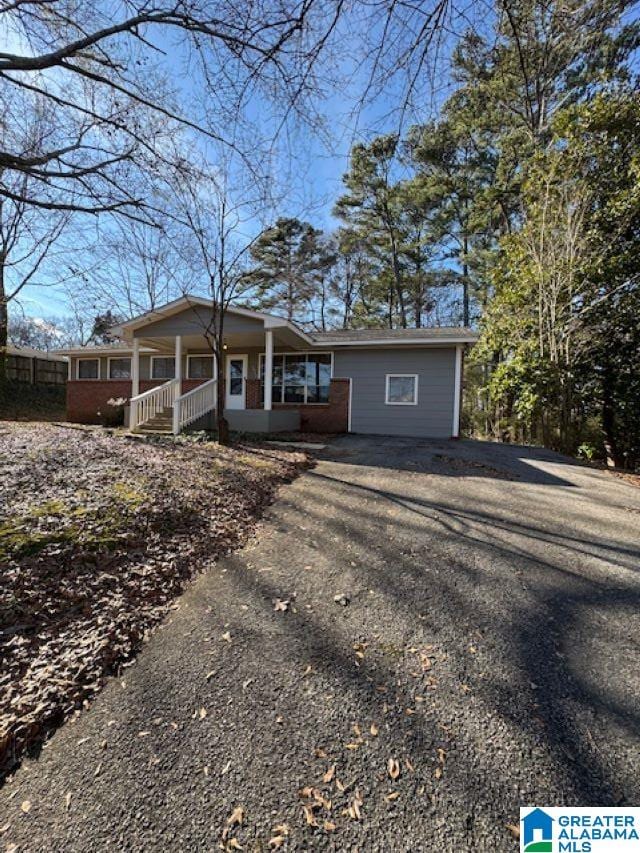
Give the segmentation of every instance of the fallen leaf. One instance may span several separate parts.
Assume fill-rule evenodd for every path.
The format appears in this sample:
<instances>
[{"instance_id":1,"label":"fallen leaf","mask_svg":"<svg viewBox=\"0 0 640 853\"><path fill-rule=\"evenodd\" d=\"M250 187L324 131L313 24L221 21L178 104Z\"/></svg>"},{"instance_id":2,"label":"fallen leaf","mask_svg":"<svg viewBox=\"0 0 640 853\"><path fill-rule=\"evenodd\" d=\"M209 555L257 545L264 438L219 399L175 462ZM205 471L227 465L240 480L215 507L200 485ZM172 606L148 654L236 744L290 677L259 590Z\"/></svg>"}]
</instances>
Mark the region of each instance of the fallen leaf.
<instances>
[{"instance_id":1,"label":"fallen leaf","mask_svg":"<svg viewBox=\"0 0 640 853\"><path fill-rule=\"evenodd\" d=\"M285 841L285 836L281 835L278 835L273 837L269 840L268 845L271 849L279 849L284 845Z\"/></svg>"},{"instance_id":2,"label":"fallen leaf","mask_svg":"<svg viewBox=\"0 0 640 853\"><path fill-rule=\"evenodd\" d=\"M374 723L372 723L370 727L370 734L375 737L378 735L379 731L378 726Z\"/></svg>"},{"instance_id":3,"label":"fallen leaf","mask_svg":"<svg viewBox=\"0 0 640 853\"><path fill-rule=\"evenodd\" d=\"M30 812L31 808L31 802L28 800L24 800L21 805L21 809L23 813L27 814Z\"/></svg>"},{"instance_id":4,"label":"fallen leaf","mask_svg":"<svg viewBox=\"0 0 640 853\"><path fill-rule=\"evenodd\" d=\"M215 675L215 671L212 671L208 673L207 674L205 677L205 680L208 681Z\"/></svg>"},{"instance_id":5,"label":"fallen leaf","mask_svg":"<svg viewBox=\"0 0 640 853\"><path fill-rule=\"evenodd\" d=\"M227 849L241 850L243 849L239 842L235 838L231 838L227 843Z\"/></svg>"},{"instance_id":6,"label":"fallen leaf","mask_svg":"<svg viewBox=\"0 0 640 853\"><path fill-rule=\"evenodd\" d=\"M0 828L0 835L4 834L10 827L10 823L8 822L1 827Z\"/></svg>"},{"instance_id":7,"label":"fallen leaf","mask_svg":"<svg viewBox=\"0 0 640 853\"><path fill-rule=\"evenodd\" d=\"M443 765L445 764L446 756L446 751L442 748L438 748L437 751L438 757L438 761Z\"/></svg>"},{"instance_id":8,"label":"fallen leaf","mask_svg":"<svg viewBox=\"0 0 640 853\"><path fill-rule=\"evenodd\" d=\"M221 639L229 643L232 641L232 640L230 632L229 630L221 635Z\"/></svg>"},{"instance_id":9,"label":"fallen leaf","mask_svg":"<svg viewBox=\"0 0 640 853\"><path fill-rule=\"evenodd\" d=\"M284 823L284 824L277 825L273 828L273 832L278 835L289 836L290 828L288 824Z\"/></svg>"},{"instance_id":10,"label":"fallen leaf","mask_svg":"<svg viewBox=\"0 0 640 853\"><path fill-rule=\"evenodd\" d=\"M361 818L361 814L360 807L363 803L362 799L357 791L355 793L350 805L347 810L348 815L354 820L358 820Z\"/></svg>"},{"instance_id":11,"label":"fallen leaf","mask_svg":"<svg viewBox=\"0 0 640 853\"><path fill-rule=\"evenodd\" d=\"M336 824L331 821L326 820L325 822L324 820L323 826L324 830L328 832L332 832L336 830Z\"/></svg>"},{"instance_id":12,"label":"fallen leaf","mask_svg":"<svg viewBox=\"0 0 640 853\"><path fill-rule=\"evenodd\" d=\"M203 707L201 707L199 711L199 717L201 720L205 718L207 716L207 712L205 708Z\"/></svg>"},{"instance_id":13,"label":"fallen leaf","mask_svg":"<svg viewBox=\"0 0 640 853\"><path fill-rule=\"evenodd\" d=\"M519 838L520 836L520 828L518 825L512 824L506 824L506 828L510 831L515 838Z\"/></svg>"},{"instance_id":14,"label":"fallen leaf","mask_svg":"<svg viewBox=\"0 0 640 853\"><path fill-rule=\"evenodd\" d=\"M391 779L396 780L400 775L400 767L399 763L396 759L390 758L387 765L388 773Z\"/></svg>"},{"instance_id":15,"label":"fallen leaf","mask_svg":"<svg viewBox=\"0 0 640 853\"><path fill-rule=\"evenodd\" d=\"M221 771L221 775L225 775L229 770L231 766L231 761L228 761L224 766Z\"/></svg>"},{"instance_id":16,"label":"fallen leaf","mask_svg":"<svg viewBox=\"0 0 640 853\"><path fill-rule=\"evenodd\" d=\"M241 806L237 806L232 812L230 816L227 819L227 823L229 826L240 825L242 824L244 817L244 811Z\"/></svg>"},{"instance_id":17,"label":"fallen leaf","mask_svg":"<svg viewBox=\"0 0 640 853\"><path fill-rule=\"evenodd\" d=\"M360 744L352 742L353 743L347 743L345 746L346 749L351 750L355 750L359 748Z\"/></svg>"},{"instance_id":18,"label":"fallen leaf","mask_svg":"<svg viewBox=\"0 0 640 853\"><path fill-rule=\"evenodd\" d=\"M321 748L317 747L316 747L314 751L317 758L321 758L322 759L327 758L327 754L325 750Z\"/></svg>"},{"instance_id":19,"label":"fallen leaf","mask_svg":"<svg viewBox=\"0 0 640 853\"><path fill-rule=\"evenodd\" d=\"M440 779L442 776L443 771L441 766L437 766L435 770L434 775L436 779Z\"/></svg>"},{"instance_id":20,"label":"fallen leaf","mask_svg":"<svg viewBox=\"0 0 640 853\"><path fill-rule=\"evenodd\" d=\"M411 772L414 772L415 769L413 764L412 763L409 758L405 758L405 765L407 769Z\"/></svg>"},{"instance_id":21,"label":"fallen leaf","mask_svg":"<svg viewBox=\"0 0 640 853\"><path fill-rule=\"evenodd\" d=\"M396 800L399 798L400 794L399 792L392 792L385 796L385 800L391 802Z\"/></svg>"},{"instance_id":22,"label":"fallen leaf","mask_svg":"<svg viewBox=\"0 0 640 853\"><path fill-rule=\"evenodd\" d=\"M138 733L138 737L141 738L148 736L150 733L150 731L141 731Z\"/></svg>"},{"instance_id":23,"label":"fallen leaf","mask_svg":"<svg viewBox=\"0 0 640 853\"><path fill-rule=\"evenodd\" d=\"M357 737L361 737L361 730L358 724L353 724L352 729Z\"/></svg>"},{"instance_id":24,"label":"fallen leaf","mask_svg":"<svg viewBox=\"0 0 640 853\"><path fill-rule=\"evenodd\" d=\"M65 800L66 810L68 811L70 808L72 796L71 792L68 792L65 796Z\"/></svg>"},{"instance_id":25,"label":"fallen leaf","mask_svg":"<svg viewBox=\"0 0 640 853\"><path fill-rule=\"evenodd\" d=\"M312 671L312 666L308 664L303 673L303 677L305 677L311 673Z\"/></svg>"},{"instance_id":26,"label":"fallen leaf","mask_svg":"<svg viewBox=\"0 0 640 853\"><path fill-rule=\"evenodd\" d=\"M274 607L274 611L279 612L286 612L290 605L290 600L282 600L278 598L272 600Z\"/></svg>"},{"instance_id":27,"label":"fallen leaf","mask_svg":"<svg viewBox=\"0 0 640 853\"><path fill-rule=\"evenodd\" d=\"M313 808L308 804L303 804L303 810L307 825L317 827L318 825L314 815Z\"/></svg>"},{"instance_id":28,"label":"fallen leaf","mask_svg":"<svg viewBox=\"0 0 640 853\"><path fill-rule=\"evenodd\" d=\"M334 763L326 772L323 777L323 783L330 783L335 775L336 770L336 766Z\"/></svg>"},{"instance_id":29,"label":"fallen leaf","mask_svg":"<svg viewBox=\"0 0 640 853\"><path fill-rule=\"evenodd\" d=\"M346 786L337 778L336 777L335 783L336 787L341 793L345 791L346 790Z\"/></svg>"}]
</instances>

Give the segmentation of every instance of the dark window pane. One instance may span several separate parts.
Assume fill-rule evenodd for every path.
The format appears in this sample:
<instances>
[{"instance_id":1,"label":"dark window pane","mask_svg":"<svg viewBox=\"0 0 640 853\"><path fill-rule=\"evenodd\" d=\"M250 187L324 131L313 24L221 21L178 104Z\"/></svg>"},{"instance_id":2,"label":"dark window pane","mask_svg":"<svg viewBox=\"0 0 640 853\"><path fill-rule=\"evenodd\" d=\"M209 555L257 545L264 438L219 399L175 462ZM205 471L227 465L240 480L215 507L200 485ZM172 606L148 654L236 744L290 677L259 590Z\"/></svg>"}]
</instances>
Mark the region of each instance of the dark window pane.
<instances>
[{"instance_id":1,"label":"dark window pane","mask_svg":"<svg viewBox=\"0 0 640 853\"><path fill-rule=\"evenodd\" d=\"M306 356L298 354L285 355L284 376L284 402L291 403L304 403L304 388L306 368Z\"/></svg>"},{"instance_id":2,"label":"dark window pane","mask_svg":"<svg viewBox=\"0 0 640 853\"><path fill-rule=\"evenodd\" d=\"M109 375L110 379L129 379L131 376L131 358L112 358L109 362Z\"/></svg>"},{"instance_id":3,"label":"dark window pane","mask_svg":"<svg viewBox=\"0 0 640 853\"><path fill-rule=\"evenodd\" d=\"M175 357L154 357L152 360L152 379L170 379L175 377Z\"/></svg>"},{"instance_id":4,"label":"dark window pane","mask_svg":"<svg viewBox=\"0 0 640 853\"><path fill-rule=\"evenodd\" d=\"M276 386L276 385L281 386L283 378L283 368L284 356L274 356L273 373L273 385Z\"/></svg>"},{"instance_id":5,"label":"dark window pane","mask_svg":"<svg viewBox=\"0 0 640 853\"><path fill-rule=\"evenodd\" d=\"M290 355L285 355L284 385L299 385L305 383L306 359L305 355L295 354Z\"/></svg>"},{"instance_id":6,"label":"dark window pane","mask_svg":"<svg viewBox=\"0 0 640 853\"><path fill-rule=\"evenodd\" d=\"M274 355L273 360L273 383L278 385L282 383L283 365L284 355ZM260 363L260 379L264 381L265 367L265 358L262 354L259 361Z\"/></svg>"},{"instance_id":7,"label":"dark window pane","mask_svg":"<svg viewBox=\"0 0 640 853\"><path fill-rule=\"evenodd\" d=\"M329 399L329 388L328 384L323 386L307 386L307 403L327 403Z\"/></svg>"},{"instance_id":8,"label":"dark window pane","mask_svg":"<svg viewBox=\"0 0 640 853\"><path fill-rule=\"evenodd\" d=\"M78 377L81 379L98 379L99 363L99 359L83 359L78 361Z\"/></svg>"},{"instance_id":9,"label":"dark window pane","mask_svg":"<svg viewBox=\"0 0 640 853\"><path fill-rule=\"evenodd\" d=\"M285 385L284 392L284 401L288 403L304 403L304 393L305 389L303 385Z\"/></svg>"},{"instance_id":10,"label":"dark window pane","mask_svg":"<svg viewBox=\"0 0 640 853\"><path fill-rule=\"evenodd\" d=\"M325 386L329 384L331 376L331 354L309 354L307 358L306 380L308 386Z\"/></svg>"},{"instance_id":11,"label":"dark window pane","mask_svg":"<svg viewBox=\"0 0 640 853\"><path fill-rule=\"evenodd\" d=\"M204 355L206 356L190 356L188 360L189 364L189 378L194 379L209 379L213 378L213 366L214 364L212 356Z\"/></svg>"},{"instance_id":12,"label":"dark window pane","mask_svg":"<svg viewBox=\"0 0 640 853\"><path fill-rule=\"evenodd\" d=\"M229 394L235 396L242 395L243 391L244 363L244 359L233 359L233 358L228 361L229 367Z\"/></svg>"}]
</instances>

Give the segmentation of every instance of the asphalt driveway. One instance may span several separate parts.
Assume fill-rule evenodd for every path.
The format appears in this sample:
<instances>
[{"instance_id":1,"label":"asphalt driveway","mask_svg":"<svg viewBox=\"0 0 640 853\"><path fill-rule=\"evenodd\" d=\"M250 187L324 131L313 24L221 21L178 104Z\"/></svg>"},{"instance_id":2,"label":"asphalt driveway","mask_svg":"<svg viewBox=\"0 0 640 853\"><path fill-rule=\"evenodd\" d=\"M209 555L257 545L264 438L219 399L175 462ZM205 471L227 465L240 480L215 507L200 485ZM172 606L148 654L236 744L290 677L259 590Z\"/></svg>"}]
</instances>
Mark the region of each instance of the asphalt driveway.
<instances>
[{"instance_id":1,"label":"asphalt driveway","mask_svg":"<svg viewBox=\"0 0 640 853\"><path fill-rule=\"evenodd\" d=\"M0 792L0 844L13 851L336 849L369 851L466 850L515 851L519 805L639 805L640 797L640 489L546 451L484 444L345 437L330 446L316 467L282 490L252 543L198 578L122 678L112 680L91 707L61 728L38 757L29 758Z\"/></svg>"}]
</instances>

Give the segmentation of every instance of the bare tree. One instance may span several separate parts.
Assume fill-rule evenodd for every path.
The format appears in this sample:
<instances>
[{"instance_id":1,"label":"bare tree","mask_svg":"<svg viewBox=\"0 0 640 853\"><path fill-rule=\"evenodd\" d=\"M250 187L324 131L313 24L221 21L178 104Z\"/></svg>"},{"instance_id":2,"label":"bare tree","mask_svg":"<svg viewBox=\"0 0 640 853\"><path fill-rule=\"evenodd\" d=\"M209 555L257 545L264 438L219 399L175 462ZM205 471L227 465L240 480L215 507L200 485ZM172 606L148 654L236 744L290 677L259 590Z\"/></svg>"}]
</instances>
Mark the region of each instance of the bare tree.
<instances>
[{"instance_id":1,"label":"bare tree","mask_svg":"<svg viewBox=\"0 0 640 853\"><path fill-rule=\"evenodd\" d=\"M268 0L259 3L241 0L112 0L77 0L71 5L65 0L0 0L0 29L8 46L0 54L0 74L9 103L16 92L39 96L56 111L58 130L38 147L26 150L8 140L0 149L0 168L31 175L36 182L28 201L45 208L132 213L143 205L144 199L131 193L126 178L128 162L161 161L165 154L156 134L146 131L150 117L187 128L229 146L246 157L248 168L257 161L251 156L261 140L266 144L294 117L316 115L308 105L337 81L343 61L356 108L391 86L401 112L416 98L423 103L427 68L434 65L439 41L457 19L450 0L418 0L414 3L385 0ZM240 113L247 122L258 101L269 104L269 119L261 109L265 135L260 141L255 126L242 139L227 129ZM192 86L178 85L177 78L187 72ZM15 126L15 115L5 109L7 125ZM466 9L458 17L468 26Z\"/></svg>"},{"instance_id":2,"label":"bare tree","mask_svg":"<svg viewBox=\"0 0 640 853\"><path fill-rule=\"evenodd\" d=\"M111 309L128 318L153 310L159 305L167 303L181 294L189 291L194 283L183 264L176 244L180 236L176 223L166 216L157 216L155 226L120 218L112 218L100 228L93 242L92 253L95 260L88 274L84 291L84 301L90 303L94 312Z\"/></svg>"},{"instance_id":3,"label":"bare tree","mask_svg":"<svg viewBox=\"0 0 640 853\"><path fill-rule=\"evenodd\" d=\"M250 249L261 232L260 223L265 217L267 197L264 187L251 181L243 185L240 175L232 169L232 157L220 157L215 168L207 166L192 170L188 177L182 173L177 198L176 214L182 220L186 238L182 245L185 262L206 287L211 301L211 308L203 311L199 306L197 313L200 318L203 334L214 357L217 388L216 413L218 440L223 445L229 444L229 426L224 414L225 404L224 377L224 347L225 317L230 304L247 295L251 285L247 273L250 261Z\"/></svg>"},{"instance_id":4,"label":"bare tree","mask_svg":"<svg viewBox=\"0 0 640 853\"><path fill-rule=\"evenodd\" d=\"M285 0L281 2L251 3L229 0L192 0L185 2L122 0L109 4L95 0L77 0L71 9L64 0L6 0L0 3L0 25L16 49L0 51L0 74L6 94L5 115L9 129L18 123L11 109L16 93L34 95L56 110L57 132L28 150L9 138L0 148L0 166L7 174L22 173L34 179L28 197L2 182L0 192L46 209L133 213L145 200L130 191L126 177L129 162L161 162L166 155L156 133L149 134L146 124L149 118L195 130L209 138L239 148L239 139L223 136L226 119L241 112L257 92L282 106L282 111L295 110L313 87L313 67L339 17L343 3L320 0ZM187 63L194 95L186 98L184 89L170 86L176 62Z\"/></svg>"},{"instance_id":5,"label":"bare tree","mask_svg":"<svg viewBox=\"0 0 640 853\"><path fill-rule=\"evenodd\" d=\"M51 215L29 205L21 199L29 190L31 179L27 174L13 176L10 186L14 189L14 198L0 195L0 382L6 377L6 350L8 339L9 307L11 303L17 302L27 286L50 285L60 281L60 271L46 270L47 261L51 259L57 243L69 220L68 212L61 212ZM27 124L26 134L42 133L42 125L37 120Z\"/></svg>"}]
</instances>

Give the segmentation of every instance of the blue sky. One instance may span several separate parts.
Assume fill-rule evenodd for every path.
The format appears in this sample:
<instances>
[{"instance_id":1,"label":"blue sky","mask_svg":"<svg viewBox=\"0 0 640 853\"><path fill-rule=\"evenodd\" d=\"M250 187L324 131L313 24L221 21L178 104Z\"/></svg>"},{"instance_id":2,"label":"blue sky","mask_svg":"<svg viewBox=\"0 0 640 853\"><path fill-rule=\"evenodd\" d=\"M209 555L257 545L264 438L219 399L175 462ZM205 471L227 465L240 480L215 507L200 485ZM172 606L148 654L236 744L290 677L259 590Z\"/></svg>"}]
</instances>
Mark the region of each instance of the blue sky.
<instances>
[{"instance_id":1,"label":"blue sky","mask_svg":"<svg viewBox=\"0 0 640 853\"><path fill-rule=\"evenodd\" d=\"M291 171L287 185L287 192L274 215L291 216L307 219L317 227L329 232L338 225L331 215L332 207L342 191L342 177L348 167L349 150L355 141L369 138L378 133L399 131L399 118L394 109L400 101L403 81L400 77L390 81L385 91L361 109L356 118L354 110L366 82L365 72L358 71L356 56L349 53L350 43L357 44L359 39L352 37L346 22L337 36L342 48L340 67L326 70L348 82L334 88L328 82L326 96L317 103L328 133L322 137L302 124L292 128L292 148L296 153L291 160L282 139L281 166ZM438 73L432 78L425 72L418 81L415 99L420 107L404 115L403 130L416 121L432 117L450 89L448 58L453 37L444 37L441 53L430 62L432 69L437 67ZM187 104L199 96L198 83L185 69L185 55L173 35L158 30L153 33L152 41L166 53L159 66L170 77L182 103ZM60 316L68 313L69 307L61 288L35 286L24 289L22 302L25 313L36 316ZM248 117L259 122L268 109L257 97L249 106ZM193 135L193 144L205 149L206 138ZM457 22L460 31L468 24L467 18ZM183 111L191 116L186 106Z\"/></svg>"}]
</instances>

